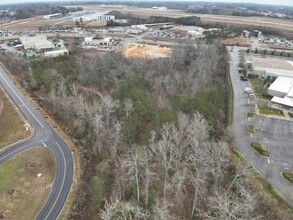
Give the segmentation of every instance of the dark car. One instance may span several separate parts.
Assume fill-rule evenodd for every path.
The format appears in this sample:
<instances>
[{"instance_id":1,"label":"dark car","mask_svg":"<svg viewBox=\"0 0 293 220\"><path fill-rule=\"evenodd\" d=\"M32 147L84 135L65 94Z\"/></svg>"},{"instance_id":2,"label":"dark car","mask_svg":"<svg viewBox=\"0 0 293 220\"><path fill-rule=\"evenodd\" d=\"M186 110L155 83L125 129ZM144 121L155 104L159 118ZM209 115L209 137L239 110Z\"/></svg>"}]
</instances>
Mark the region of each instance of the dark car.
<instances>
[{"instance_id":1,"label":"dark car","mask_svg":"<svg viewBox=\"0 0 293 220\"><path fill-rule=\"evenodd\" d=\"M241 75L240 79L242 80L240 81L248 81L247 77L245 75Z\"/></svg>"}]
</instances>

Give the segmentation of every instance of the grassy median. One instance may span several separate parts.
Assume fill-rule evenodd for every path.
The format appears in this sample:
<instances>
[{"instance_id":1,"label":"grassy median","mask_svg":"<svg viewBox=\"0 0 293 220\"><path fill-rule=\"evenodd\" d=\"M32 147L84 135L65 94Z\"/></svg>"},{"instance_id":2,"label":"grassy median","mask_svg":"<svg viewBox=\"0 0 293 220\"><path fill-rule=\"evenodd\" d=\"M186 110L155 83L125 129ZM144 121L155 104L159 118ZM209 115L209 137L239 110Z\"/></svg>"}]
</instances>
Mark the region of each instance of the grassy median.
<instances>
[{"instance_id":1,"label":"grassy median","mask_svg":"<svg viewBox=\"0 0 293 220\"><path fill-rule=\"evenodd\" d=\"M47 148L36 148L21 154L6 162L0 166L0 216L3 216L3 219L7 219L30 220L35 218L47 199L51 190L51 185L54 180L55 172L55 161L52 152ZM39 173L42 173L41 177L37 177Z\"/></svg>"},{"instance_id":2,"label":"grassy median","mask_svg":"<svg viewBox=\"0 0 293 220\"><path fill-rule=\"evenodd\" d=\"M259 112L260 114L265 115L273 115L277 116L284 117L284 114L282 110L277 109L265 106L258 106Z\"/></svg>"},{"instance_id":3,"label":"grassy median","mask_svg":"<svg viewBox=\"0 0 293 220\"><path fill-rule=\"evenodd\" d=\"M255 151L259 153L261 156L270 157L270 155L271 155L269 151L263 149L261 144L256 142L252 142L254 143L251 143L251 147L255 149Z\"/></svg>"},{"instance_id":4,"label":"grassy median","mask_svg":"<svg viewBox=\"0 0 293 220\"><path fill-rule=\"evenodd\" d=\"M1 99L0 105L2 102L3 106L2 113L0 115L0 149L17 141L25 138L29 136L30 133L24 128L23 123L19 116L14 108L14 107L4 94L2 90L0 88L0 101Z\"/></svg>"}]
</instances>

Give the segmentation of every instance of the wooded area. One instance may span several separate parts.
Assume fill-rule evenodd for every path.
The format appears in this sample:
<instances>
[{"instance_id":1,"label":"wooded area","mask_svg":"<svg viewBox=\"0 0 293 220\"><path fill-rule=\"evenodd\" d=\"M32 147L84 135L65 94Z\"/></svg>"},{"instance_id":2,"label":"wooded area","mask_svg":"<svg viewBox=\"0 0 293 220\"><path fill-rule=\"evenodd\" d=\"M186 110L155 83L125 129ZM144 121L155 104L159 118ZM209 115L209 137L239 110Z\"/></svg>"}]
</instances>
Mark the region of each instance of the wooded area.
<instances>
[{"instance_id":1,"label":"wooded area","mask_svg":"<svg viewBox=\"0 0 293 220\"><path fill-rule=\"evenodd\" d=\"M155 219L159 220L172 219L268 219L288 219L291 214L279 209L253 182L254 178L250 167L244 162L232 160L229 145L234 136L226 127L226 98L227 55L224 47L217 45L182 45L175 48L171 57L153 60L128 58L117 52L98 54L92 58L87 58L80 53L53 59L41 59L27 60L23 58L0 54L0 58L7 66L22 82L23 86L35 96L51 115L55 116L71 136L79 149L83 169L79 187L69 219Z\"/></svg>"}]
</instances>

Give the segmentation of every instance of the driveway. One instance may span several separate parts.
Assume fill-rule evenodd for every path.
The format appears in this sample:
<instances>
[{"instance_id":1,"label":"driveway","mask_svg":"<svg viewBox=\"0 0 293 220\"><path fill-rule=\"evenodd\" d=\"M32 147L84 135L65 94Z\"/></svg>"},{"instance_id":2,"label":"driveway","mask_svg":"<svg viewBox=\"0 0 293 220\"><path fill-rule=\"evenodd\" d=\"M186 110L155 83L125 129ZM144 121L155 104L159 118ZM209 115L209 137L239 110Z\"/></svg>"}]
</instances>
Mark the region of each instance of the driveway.
<instances>
[{"instance_id":1,"label":"driveway","mask_svg":"<svg viewBox=\"0 0 293 220\"><path fill-rule=\"evenodd\" d=\"M232 82L234 95L233 129L235 134L235 146L258 171L263 176L267 179L280 195L291 204L293 204L293 185L289 183L285 179L281 177L280 172L286 170L290 170L293 165L293 137L293 122L285 120L261 116L257 116L249 122L246 113L248 112L255 111L254 107L250 104L259 102L254 97L250 97L244 93L244 88L249 86L249 83L240 80L240 75L238 72L238 64L239 58L238 52L239 48L235 47L231 53L229 46L228 48L231 57L230 64L230 74ZM270 150L273 156L269 159L262 157L251 148L250 144L256 141L262 144L264 148ZM255 126L256 130L255 134L249 135L246 127L249 123Z\"/></svg>"}]
</instances>

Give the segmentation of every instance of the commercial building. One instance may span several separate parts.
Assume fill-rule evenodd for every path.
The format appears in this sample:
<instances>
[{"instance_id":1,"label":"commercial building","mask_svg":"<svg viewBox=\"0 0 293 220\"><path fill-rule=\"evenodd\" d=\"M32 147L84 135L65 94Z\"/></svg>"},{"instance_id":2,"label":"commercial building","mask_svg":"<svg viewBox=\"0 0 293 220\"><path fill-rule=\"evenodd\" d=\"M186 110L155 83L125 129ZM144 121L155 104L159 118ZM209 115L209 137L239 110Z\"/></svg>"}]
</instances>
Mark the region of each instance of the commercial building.
<instances>
[{"instance_id":1,"label":"commercial building","mask_svg":"<svg viewBox=\"0 0 293 220\"><path fill-rule=\"evenodd\" d=\"M149 30L149 27L143 24L139 25L131 25L131 29L137 29L145 31Z\"/></svg>"},{"instance_id":2,"label":"commercial building","mask_svg":"<svg viewBox=\"0 0 293 220\"><path fill-rule=\"evenodd\" d=\"M168 30L171 32L180 34L184 35L188 35L193 38L199 39L204 37L204 33L205 29L201 27L195 26L177 26L170 29Z\"/></svg>"},{"instance_id":3,"label":"commercial building","mask_svg":"<svg viewBox=\"0 0 293 220\"><path fill-rule=\"evenodd\" d=\"M107 12L103 13L96 13L86 14L81 16L77 16L73 18L73 21L76 22L76 21L79 22L87 22L95 20L100 21L115 21L115 16L113 15L108 15L104 14Z\"/></svg>"},{"instance_id":4,"label":"commercial building","mask_svg":"<svg viewBox=\"0 0 293 220\"><path fill-rule=\"evenodd\" d=\"M154 6L156 7L152 7L152 9L157 10L167 10L167 7L158 7Z\"/></svg>"},{"instance_id":5,"label":"commercial building","mask_svg":"<svg viewBox=\"0 0 293 220\"><path fill-rule=\"evenodd\" d=\"M69 53L70 52L66 49L61 49L63 50L49 51L48 51L44 53L45 57L56 57L64 55L68 55Z\"/></svg>"},{"instance_id":6,"label":"commercial building","mask_svg":"<svg viewBox=\"0 0 293 220\"><path fill-rule=\"evenodd\" d=\"M103 48L105 49L114 43L114 39L110 37L103 38L99 37L85 37L84 41L84 45L89 46L100 46L98 47Z\"/></svg>"},{"instance_id":7,"label":"commercial building","mask_svg":"<svg viewBox=\"0 0 293 220\"><path fill-rule=\"evenodd\" d=\"M273 77L286 77L293 78L293 61L276 59L268 59L254 58L253 60L246 63L247 64L247 68L252 70L251 71L255 74L264 77L270 76Z\"/></svg>"},{"instance_id":8,"label":"commercial building","mask_svg":"<svg viewBox=\"0 0 293 220\"><path fill-rule=\"evenodd\" d=\"M53 50L55 49L55 47L53 43L47 40L47 37L43 35L35 35L37 36L20 37L21 44L22 44L25 50L30 50L28 49L34 50L38 52L43 52Z\"/></svg>"},{"instance_id":9,"label":"commercial building","mask_svg":"<svg viewBox=\"0 0 293 220\"><path fill-rule=\"evenodd\" d=\"M45 15L44 14L43 19L56 19L61 18L64 16L60 13L57 13L53 14Z\"/></svg>"},{"instance_id":10,"label":"commercial building","mask_svg":"<svg viewBox=\"0 0 293 220\"><path fill-rule=\"evenodd\" d=\"M267 90L267 94L273 96L272 100L271 101L275 103L281 104L286 106L293 107L293 78L282 77L278 77Z\"/></svg>"}]
</instances>

